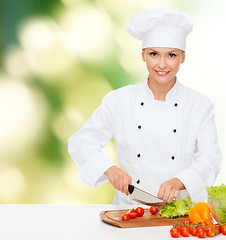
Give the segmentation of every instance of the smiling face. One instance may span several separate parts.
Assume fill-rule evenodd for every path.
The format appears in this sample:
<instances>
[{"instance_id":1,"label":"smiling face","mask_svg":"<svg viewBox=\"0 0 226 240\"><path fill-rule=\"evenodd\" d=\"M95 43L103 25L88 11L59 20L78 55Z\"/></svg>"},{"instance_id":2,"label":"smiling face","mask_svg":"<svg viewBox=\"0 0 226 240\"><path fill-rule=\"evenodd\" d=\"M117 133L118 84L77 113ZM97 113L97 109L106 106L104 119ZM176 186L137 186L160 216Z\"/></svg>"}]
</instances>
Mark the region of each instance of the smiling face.
<instances>
[{"instance_id":1,"label":"smiling face","mask_svg":"<svg viewBox=\"0 0 226 240\"><path fill-rule=\"evenodd\" d=\"M173 83L174 85L176 78L176 74L180 68L180 64L184 62L185 58L185 54L182 50L174 48L157 47L154 47L150 48L146 48L142 50L142 57L143 59L146 63L147 68L149 72L149 82L151 82L158 85L168 85Z\"/></svg>"}]
</instances>

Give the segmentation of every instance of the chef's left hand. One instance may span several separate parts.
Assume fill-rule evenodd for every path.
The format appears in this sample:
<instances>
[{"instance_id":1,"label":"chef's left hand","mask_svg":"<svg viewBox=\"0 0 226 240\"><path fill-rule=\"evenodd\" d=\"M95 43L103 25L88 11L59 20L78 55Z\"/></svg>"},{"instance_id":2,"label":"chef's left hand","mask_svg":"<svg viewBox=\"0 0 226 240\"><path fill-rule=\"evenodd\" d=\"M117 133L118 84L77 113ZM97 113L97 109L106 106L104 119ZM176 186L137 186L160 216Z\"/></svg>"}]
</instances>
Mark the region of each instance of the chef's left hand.
<instances>
[{"instance_id":1,"label":"chef's left hand","mask_svg":"<svg viewBox=\"0 0 226 240\"><path fill-rule=\"evenodd\" d=\"M159 198L163 200L168 203L171 203L174 198L178 198L179 196L179 190L185 189L185 187L183 183L177 178L173 178L161 184L160 189L159 187L158 198Z\"/></svg>"}]
</instances>

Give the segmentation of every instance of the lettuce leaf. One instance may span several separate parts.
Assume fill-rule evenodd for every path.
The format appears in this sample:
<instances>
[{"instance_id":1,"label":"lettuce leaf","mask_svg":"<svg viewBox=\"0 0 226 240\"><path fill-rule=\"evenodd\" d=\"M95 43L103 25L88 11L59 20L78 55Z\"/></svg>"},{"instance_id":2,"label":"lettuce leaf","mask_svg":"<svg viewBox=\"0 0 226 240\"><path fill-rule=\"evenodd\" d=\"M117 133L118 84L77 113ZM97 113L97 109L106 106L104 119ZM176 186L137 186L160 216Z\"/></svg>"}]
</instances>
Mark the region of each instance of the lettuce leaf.
<instances>
[{"instance_id":1,"label":"lettuce leaf","mask_svg":"<svg viewBox=\"0 0 226 240\"><path fill-rule=\"evenodd\" d=\"M168 218L173 218L183 216L187 216L191 207L195 205L194 204L189 197L184 198L186 199L180 200L173 200L170 204L166 204L163 209L160 210L160 216Z\"/></svg>"},{"instance_id":2,"label":"lettuce leaf","mask_svg":"<svg viewBox=\"0 0 226 240\"><path fill-rule=\"evenodd\" d=\"M214 212L215 210L215 214L219 222L220 221L222 223L226 223L226 186L223 184L219 185L221 186L216 186L206 187L208 194L211 198L208 198L208 203L213 209Z\"/></svg>"},{"instance_id":3,"label":"lettuce leaf","mask_svg":"<svg viewBox=\"0 0 226 240\"><path fill-rule=\"evenodd\" d=\"M207 191L209 196L216 198L212 200L213 205L214 205L218 207L226 207L226 186L223 184L219 185L221 186L216 186L206 187Z\"/></svg>"}]
</instances>

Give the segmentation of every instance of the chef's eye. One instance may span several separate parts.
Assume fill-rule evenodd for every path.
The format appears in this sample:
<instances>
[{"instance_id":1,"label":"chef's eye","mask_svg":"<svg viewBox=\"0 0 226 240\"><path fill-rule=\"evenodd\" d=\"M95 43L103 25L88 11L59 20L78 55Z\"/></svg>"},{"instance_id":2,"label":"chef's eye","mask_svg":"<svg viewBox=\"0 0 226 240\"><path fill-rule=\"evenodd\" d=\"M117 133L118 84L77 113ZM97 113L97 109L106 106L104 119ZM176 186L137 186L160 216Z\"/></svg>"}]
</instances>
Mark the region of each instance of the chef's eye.
<instances>
[{"instance_id":1,"label":"chef's eye","mask_svg":"<svg viewBox=\"0 0 226 240\"><path fill-rule=\"evenodd\" d=\"M171 53L168 55L172 58L176 56L176 54L172 53Z\"/></svg>"},{"instance_id":2,"label":"chef's eye","mask_svg":"<svg viewBox=\"0 0 226 240\"><path fill-rule=\"evenodd\" d=\"M156 56L158 54L155 52L151 52L150 55L152 56Z\"/></svg>"}]
</instances>

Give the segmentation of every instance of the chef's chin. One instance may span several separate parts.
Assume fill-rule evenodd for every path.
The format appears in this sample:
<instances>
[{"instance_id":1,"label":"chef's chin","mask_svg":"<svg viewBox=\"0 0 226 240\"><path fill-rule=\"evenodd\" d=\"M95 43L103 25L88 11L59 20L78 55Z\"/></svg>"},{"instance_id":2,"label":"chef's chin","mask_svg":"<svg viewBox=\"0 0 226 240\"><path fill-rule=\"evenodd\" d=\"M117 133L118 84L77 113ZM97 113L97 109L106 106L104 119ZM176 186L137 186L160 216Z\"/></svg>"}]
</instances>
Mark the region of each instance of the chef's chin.
<instances>
[{"instance_id":1,"label":"chef's chin","mask_svg":"<svg viewBox=\"0 0 226 240\"><path fill-rule=\"evenodd\" d=\"M157 75L153 78L149 78L149 81L153 81L157 83L157 84L164 85L168 85L171 81L172 83L176 81L176 76L170 76L170 73L168 73L168 74L164 76L160 76L156 74Z\"/></svg>"}]
</instances>

